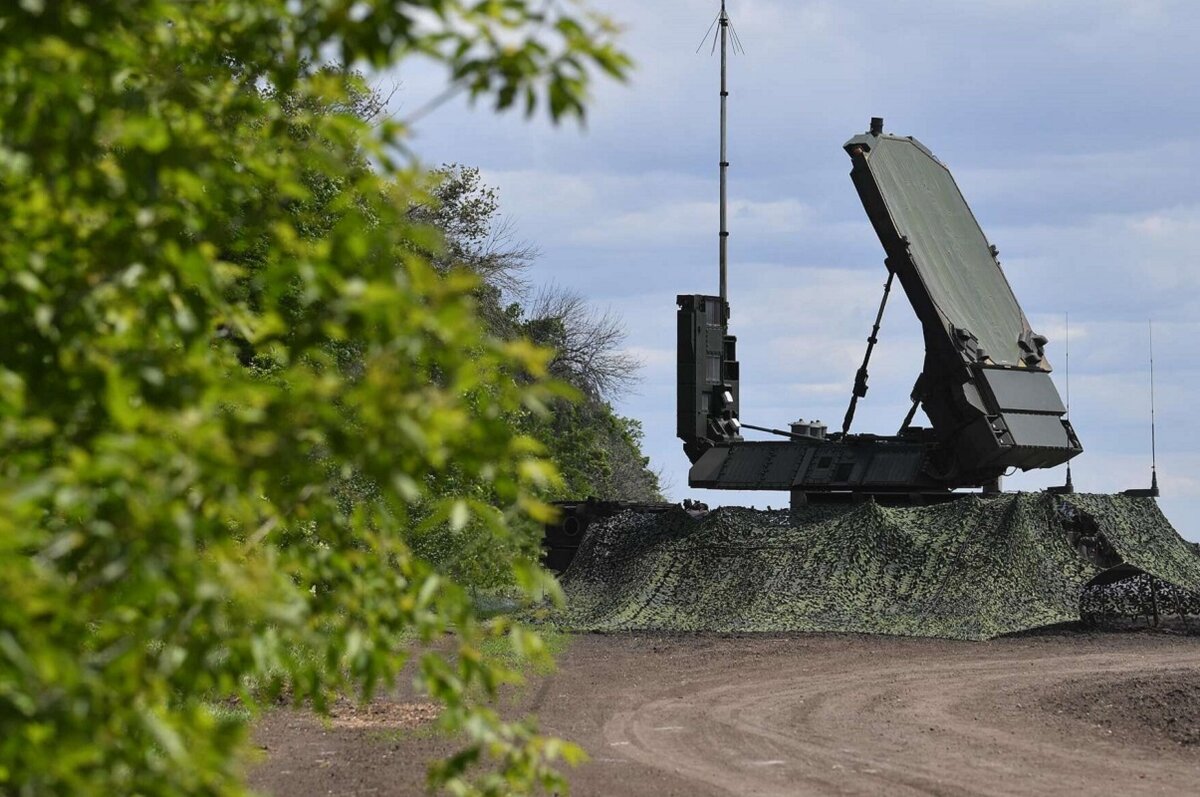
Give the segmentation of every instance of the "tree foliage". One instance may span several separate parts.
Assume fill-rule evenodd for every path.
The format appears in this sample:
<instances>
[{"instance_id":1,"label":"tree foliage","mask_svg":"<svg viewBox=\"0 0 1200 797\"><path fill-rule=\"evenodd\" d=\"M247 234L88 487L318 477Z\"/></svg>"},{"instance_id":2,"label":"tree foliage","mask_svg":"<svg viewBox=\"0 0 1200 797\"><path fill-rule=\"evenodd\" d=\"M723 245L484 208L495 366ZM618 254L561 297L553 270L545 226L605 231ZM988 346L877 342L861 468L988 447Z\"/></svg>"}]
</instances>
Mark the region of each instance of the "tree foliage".
<instances>
[{"instance_id":1,"label":"tree foliage","mask_svg":"<svg viewBox=\"0 0 1200 797\"><path fill-rule=\"evenodd\" d=\"M465 268L480 277L480 289L492 292L483 304L499 303L503 295L522 295L527 289L526 271L539 254L535 246L516 240L512 224L500 214L498 190L484 183L478 168L450 164L432 172L431 201L414 206L409 213L441 230L445 238L445 248L432 259L444 271L456 268ZM485 314L494 332L503 331L492 316Z\"/></svg>"},{"instance_id":2,"label":"tree foliage","mask_svg":"<svg viewBox=\"0 0 1200 797\"><path fill-rule=\"evenodd\" d=\"M601 400L635 383L640 362L621 348L627 334L620 318L610 311L598 311L588 305L582 296L575 292L552 286L538 292L526 310L527 320L523 329L530 338L553 349L554 353L549 366L551 373L577 387L590 399Z\"/></svg>"},{"instance_id":3,"label":"tree foliage","mask_svg":"<svg viewBox=\"0 0 1200 797\"><path fill-rule=\"evenodd\" d=\"M494 336L504 339L526 338L554 351L547 367L552 376L577 390L576 400L555 399L549 403L549 414L523 413L512 422L546 444L547 453L564 478L558 496L573 499L588 497L645 502L661 500L658 477L641 451L642 429L637 421L619 416L611 405L636 384L640 362L624 349L626 335L623 322L612 310L598 310L577 293L550 283L534 290L528 278L528 268L539 255L535 247L516 238L513 228L502 214L498 191L484 182L477 168L451 164L435 171L430 203L414 207L411 214L443 230L447 244L437 261L441 268L463 267L480 277L475 299L481 316ZM478 557L467 555L452 540L438 539L445 561L474 562Z\"/></svg>"},{"instance_id":4,"label":"tree foliage","mask_svg":"<svg viewBox=\"0 0 1200 797\"><path fill-rule=\"evenodd\" d=\"M658 479L641 450L641 427L636 421L617 415L608 400L634 383L639 363L623 352L624 328L612 312L598 312L579 296L553 286L532 290L527 270L537 256L535 247L518 239L502 212L498 190L486 184L477 168L451 164L432 171L429 197L410 208L409 215L442 231L446 246L428 256L441 273L464 269L479 277L473 295L480 319L494 338L511 341L532 340L551 351L546 370L562 385L573 388L572 395L548 398L542 413L523 408L506 417L509 424L543 444L546 457L555 465L562 479L544 492L546 498L580 499L588 496L637 501L661 501ZM540 533L533 527L528 533L498 538L486 524L476 522L452 529L443 524L420 522L410 524L408 544L415 553L463 583L482 588L504 587L512 579L504 563L514 557L537 558ZM452 471L431 488L430 498L437 495L467 495L484 504L498 500L486 485ZM427 501L415 514L436 517L435 502ZM361 491L362 483L349 485L349 492Z\"/></svg>"},{"instance_id":5,"label":"tree foliage","mask_svg":"<svg viewBox=\"0 0 1200 797\"><path fill-rule=\"evenodd\" d=\"M543 447L508 422L514 415L535 415L557 395L546 378L550 354L523 341L490 337L475 313L476 277L437 267L440 233L408 211L425 201L428 179L405 161L403 124L364 120L354 107L367 90L354 71L316 66L326 60L379 69L417 54L447 65L452 86L503 107L546 108L554 118L583 114L588 75L626 71L607 24L585 13L520 2L324 0L23 0L0 11L0 263L0 781L3 793L234 793L240 789L242 724L211 712L211 699L236 695L252 708L286 687L295 700L322 706L332 692L353 688L368 696L407 667L444 706L443 723L466 734L464 751L435 769L434 780L457 793L509 793L562 785L551 762L574 749L537 736L530 724L505 724L473 695L490 695L511 674L479 655L478 640L507 626L478 621L462 589L412 552L406 541L417 507L428 524L485 525L496 539L513 539L518 520L545 511L535 495L555 480ZM527 589L541 588L535 564L516 555L501 563ZM537 637L513 628L513 646L534 654ZM456 632L452 653L435 653L450 628ZM481 760L493 762L472 779L466 770Z\"/></svg>"}]
</instances>

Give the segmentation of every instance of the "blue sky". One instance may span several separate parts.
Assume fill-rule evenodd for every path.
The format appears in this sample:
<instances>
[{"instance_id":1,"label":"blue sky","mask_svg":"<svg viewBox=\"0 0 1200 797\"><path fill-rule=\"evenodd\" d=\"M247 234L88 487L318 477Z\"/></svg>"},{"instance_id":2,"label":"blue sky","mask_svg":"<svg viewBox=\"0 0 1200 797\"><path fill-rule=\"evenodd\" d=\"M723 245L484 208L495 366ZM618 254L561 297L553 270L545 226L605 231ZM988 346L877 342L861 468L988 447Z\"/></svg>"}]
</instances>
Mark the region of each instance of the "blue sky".
<instances>
[{"instance_id":1,"label":"blue sky","mask_svg":"<svg viewBox=\"0 0 1200 797\"><path fill-rule=\"evenodd\" d=\"M839 423L886 275L881 250L848 177L849 162L840 145L882 115L890 132L916 136L948 164L989 237L1034 328L1048 336L1060 392L1064 389L1063 317L1070 313L1072 418L1086 450L1073 464L1078 489L1102 492L1147 485L1149 477L1149 398L1147 320L1154 319L1161 504L1184 536L1200 541L1200 416L1191 412L1200 390L1195 344L1200 338L1200 153L1200 90L1193 54L1200 18L1196 0L859 0L730 0L729 9L748 54L731 59L730 158L732 331L739 336L744 420L777 427L801 417ZM626 26L623 44L638 64L628 85L597 84L585 129L495 114L454 100L417 124L413 146L426 163L455 162L480 166L519 236L543 252L528 276L537 284L556 282L623 316L629 328L628 348L644 362L639 385L616 402L619 410L644 422L647 449L672 498L697 497L714 504L786 505L783 493L728 493L688 490L686 460L674 435L674 296L717 290L717 59L695 51L719 4L713 0L594 1L591 5ZM923 356L918 324L900 293L888 308L855 430L888 433L898 427ZM398 85L392 109L400 118L442 90L445 75L416 63L384 79ZM1008 489L1035 489L1062 482L1062 468L1010 477Z\"/></svg>"}]
</instances>

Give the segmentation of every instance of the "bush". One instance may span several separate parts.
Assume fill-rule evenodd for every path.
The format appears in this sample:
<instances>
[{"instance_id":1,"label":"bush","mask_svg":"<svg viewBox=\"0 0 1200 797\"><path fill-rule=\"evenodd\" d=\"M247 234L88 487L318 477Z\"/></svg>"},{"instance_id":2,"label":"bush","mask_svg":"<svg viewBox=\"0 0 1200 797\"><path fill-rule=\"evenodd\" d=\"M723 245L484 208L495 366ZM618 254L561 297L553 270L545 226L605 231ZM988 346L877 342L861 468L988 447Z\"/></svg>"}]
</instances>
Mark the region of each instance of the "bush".
<instances>
[{"instance_id":1,"label":"bush","mask_svg":"<svg viewBox=\"0 0 1200 797\"><path fill-rule=\"evenodd\" d=\"M0 790L9 793L237 793L244 717L210 709L212 699L238 695L252 709L284 688L320 708L335 691L355 689L365 696L393 681L408 663L444 707L443 723L467 734L464 752L434 769L434 780L457 792L509 793L562 785L550 762L575 749L536 736L528 724L505 724L470 695L492 693L509 674L479 654L479 641L507 629L503 621L481 624L461 588L412 555L402 539L414 507L453 528L481 522L501 542L514 538L511 521L545 511L535 494L555 476L537 443L510 430L505 416L542 405L554 389L544 378L548 354L519 340L500 344L483 333L470 300L474 279L436 271L421 253L438 251L438 235L405 212L422 198L427 179L401 156L403 125L367 123L346 107L366 89L350 69L311 66L330 56L345 64L383 68L417 52L448 64L454 85L498 105L547 106L554 117L581 113L589 69L622 75L627 61L610 45L605 24L559 15L541 19L520 2L470 4L456 0L381 2L26 0L0 13L0 309L5 337L0 352ZM534 564L514 554L496 554L513 579L533 591L542 577ZM455 655L437 655L424 647L449 629L457 631ZM511 642L525 653L539 650L537 638L514 629ZM472 782L463 774L471 762L498 761ZM461 491L444 489L450 470ZM499 509L472 496L494 496Z\"/></svg>"}]
</instances>

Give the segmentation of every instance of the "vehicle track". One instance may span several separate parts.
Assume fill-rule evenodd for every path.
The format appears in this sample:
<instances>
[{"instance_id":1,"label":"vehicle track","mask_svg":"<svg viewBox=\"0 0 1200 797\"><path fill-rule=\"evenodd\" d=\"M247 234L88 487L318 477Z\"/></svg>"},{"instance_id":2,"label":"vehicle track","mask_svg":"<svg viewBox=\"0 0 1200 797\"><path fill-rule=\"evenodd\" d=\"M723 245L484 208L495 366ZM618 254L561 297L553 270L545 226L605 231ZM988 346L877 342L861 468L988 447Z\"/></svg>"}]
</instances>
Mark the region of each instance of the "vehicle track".
<instances>
[{"instance_id":1,"label":"vehicle track","mask_svg":"<svg viewBox=\"0 0 1200 797\"><path fill-rule=\"evenodd\" d=\"M935 643L932 651L848 668L840 656L775 660L735 673L718 664L684 697L659 697L615 714L604 726L604 739L623 755L650 767L666 768L683 778L733 794L792 795L803 793L870 794L972 794L1003 795L1101 791L1120 783L1119 792L1130 794L1196 793L1200 788L1200 755L1149 755L1118 740L1099 739L1093 728L1069 728L1071 722L1047 716L1039 704L1041 696L1070 682L1185 670L1199 676L1196 644L1148 651L1078 652L1072 650L1006 651L1001 643L959 646Z\"/></svg>"}]
</instances>

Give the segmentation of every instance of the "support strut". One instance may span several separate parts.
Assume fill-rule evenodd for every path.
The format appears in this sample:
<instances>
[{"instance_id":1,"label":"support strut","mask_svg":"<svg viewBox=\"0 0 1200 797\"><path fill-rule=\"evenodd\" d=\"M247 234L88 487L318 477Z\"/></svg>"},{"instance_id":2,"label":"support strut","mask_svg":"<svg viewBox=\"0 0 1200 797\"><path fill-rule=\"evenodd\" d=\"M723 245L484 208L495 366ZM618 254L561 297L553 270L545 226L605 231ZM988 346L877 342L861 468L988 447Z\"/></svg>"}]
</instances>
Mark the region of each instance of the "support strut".
<instances>
[{"instance_id":1,"label":"support strut","mask_svg":"<svg viewBox=\"0 0 1200 797\"><path fill-rule=\"evenodd\" d=\"M902 423L898 432L898 436L903 435L908 429L913 421L918 408L920 404L920 398L914 399L912 404Z\"/></svg>"},{"instance_id":2,"label":"support strut","mask_svg":"<svg viewBox=\"0 0 1200 797\"><path fill-rule=\"evenodd\" d=\"M848 433L853 420L858 400L867 394L868 366L874 347L878 341L877 337L894 278L895 272L889 268L888 276L879 307L871 333L867 340L867 345L862 364L856 374L855 381L849 405L843 421L842 430L843 437Z\"/></svg>"}]
</instances>

